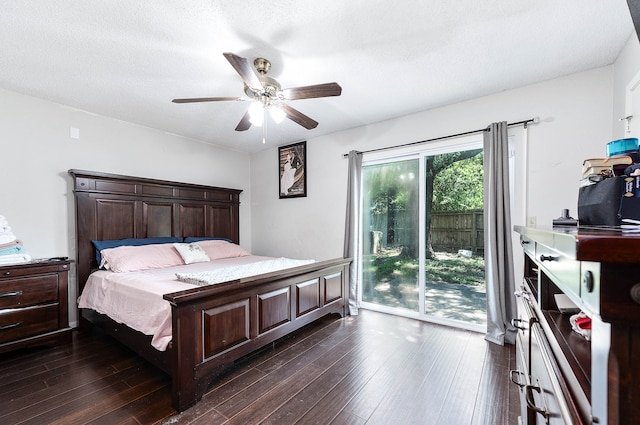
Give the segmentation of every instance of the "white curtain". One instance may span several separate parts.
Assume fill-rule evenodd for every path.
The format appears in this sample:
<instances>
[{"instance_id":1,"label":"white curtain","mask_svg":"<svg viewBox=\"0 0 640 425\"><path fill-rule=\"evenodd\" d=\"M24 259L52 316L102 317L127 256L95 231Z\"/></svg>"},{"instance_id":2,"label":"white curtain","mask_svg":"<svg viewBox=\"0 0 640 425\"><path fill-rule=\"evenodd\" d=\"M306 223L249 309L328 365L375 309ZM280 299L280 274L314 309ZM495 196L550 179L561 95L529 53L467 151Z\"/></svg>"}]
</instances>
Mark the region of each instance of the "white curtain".
<instances>
[{"instance_id":1,"label":"white curtain","mask_svg":"<svg viewBox=\"0 0 640 425\"><path fill-rule=\"evenodd\" d=\"M349 276L350 280L349 285L349 315L358 315L358 280L360 275L358 258L360 253L361 233L360 227L361 207L361 187L362 165L362 152L350 151L348 155L348 180L344 248L344 258L352 258Z\"/></svg>"},{"instance_id":2,"label":"white curtain","mask_svg":"<svg viewBox=\"0 0 640 425\"><path fill-rule=\"evenodd\" d=\"M506 122L491 123L484 135L484 225L487 313L487 332L485 339L500 345L513 344L515 340L516 330L510 321L516 317L515 296L515 280L513 266L512 234L510 210L509 173L508 127Z\"/></svg>"}]
</instances>

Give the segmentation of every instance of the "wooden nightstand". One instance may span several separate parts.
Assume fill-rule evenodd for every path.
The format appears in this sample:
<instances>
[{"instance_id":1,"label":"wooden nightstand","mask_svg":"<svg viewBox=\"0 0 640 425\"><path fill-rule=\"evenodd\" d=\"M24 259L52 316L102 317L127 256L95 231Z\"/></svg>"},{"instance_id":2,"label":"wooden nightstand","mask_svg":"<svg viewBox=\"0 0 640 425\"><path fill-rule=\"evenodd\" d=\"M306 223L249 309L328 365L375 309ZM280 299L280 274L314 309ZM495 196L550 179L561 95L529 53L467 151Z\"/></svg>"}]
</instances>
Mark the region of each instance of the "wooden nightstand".
<instances>
[{"instance_id":1,"label":"wooden nightstand","mask_svg":"<svg viewBox=\"0 0 640 425\"><path fill-rule=\"evenodd\" d=\"M41 345L55 345L69 343L71 339L71 329L68 322L68 277L71 261L67 260L60 261L37 260L32 262L23 264L0 266L0 353L20 348Z\"/></svg>"}]
</instances>

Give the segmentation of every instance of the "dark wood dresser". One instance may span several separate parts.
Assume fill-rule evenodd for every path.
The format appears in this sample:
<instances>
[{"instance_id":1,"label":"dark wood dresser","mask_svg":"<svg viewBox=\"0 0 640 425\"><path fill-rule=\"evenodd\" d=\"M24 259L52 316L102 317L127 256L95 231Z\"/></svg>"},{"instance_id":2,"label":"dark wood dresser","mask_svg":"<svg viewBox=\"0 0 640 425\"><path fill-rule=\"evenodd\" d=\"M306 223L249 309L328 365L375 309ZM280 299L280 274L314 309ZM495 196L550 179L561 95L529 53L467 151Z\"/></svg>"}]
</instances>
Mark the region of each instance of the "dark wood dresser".
<instances>
[{"instance_id":1,"label":"dark wood dresser","mask_svg":"<svg viewBox=\"0 0 640 425\"><path fill-rule=\"evenodd\" d=\"M640 424L640 234L624 233L615 229L593 229L570 227L539 228L515 226L515 231L519 233L525 256L523 281L516 292L518 317L513 324L519 329L516 341L517 369L511 372L511 380L520 387L521 401L521 420L523 424ZM575 313L559 310L561 294L566 295L578 309L590 316L592 327L589 341L571 328L570 317Z\"/></svg>"},{"instance_id":2,"label":"dark wood dresser","mask_svg":"<svg viewBox=\"0 0 640 425\"><path fill-rule=\"evenodd\" d=\"M33 262L16 265L0 266L0 353L20 348L39 345L56 345L70 342L71 332L68 321L68 275L71 261L59 261L37 260Z\"/></svg>"}]
</instances>

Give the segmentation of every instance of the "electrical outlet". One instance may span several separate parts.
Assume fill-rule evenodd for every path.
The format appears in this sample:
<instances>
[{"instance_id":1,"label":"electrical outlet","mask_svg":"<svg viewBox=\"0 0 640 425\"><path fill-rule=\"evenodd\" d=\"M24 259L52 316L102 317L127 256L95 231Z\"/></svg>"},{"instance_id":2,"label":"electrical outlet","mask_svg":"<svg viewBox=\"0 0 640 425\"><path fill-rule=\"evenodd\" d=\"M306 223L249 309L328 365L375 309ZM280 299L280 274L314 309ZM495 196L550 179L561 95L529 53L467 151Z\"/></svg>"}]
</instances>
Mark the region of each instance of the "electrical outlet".
<instances>
[{"instance_id":1,"label":"electrical outlet","mask_svg":"<svg viewBox=\"0 0 640 425\"><path fill-rule=\"evenodd\" d=\"M527 219L527 226L531 227L535 227L536 225L537 219L536 221L536 216L528 216Z\"/></svg>"},{"instance_id":2,"label":"electrical outlet","mask_svg":"<svg viewBox=\"0 0 640 425\"><path fill-rule=\"evenodd\" d=\"M80 138L80 132L79 128L71 127L70 128L70 138L73 139L79 140Z\"/></svg>"}]
</instances>

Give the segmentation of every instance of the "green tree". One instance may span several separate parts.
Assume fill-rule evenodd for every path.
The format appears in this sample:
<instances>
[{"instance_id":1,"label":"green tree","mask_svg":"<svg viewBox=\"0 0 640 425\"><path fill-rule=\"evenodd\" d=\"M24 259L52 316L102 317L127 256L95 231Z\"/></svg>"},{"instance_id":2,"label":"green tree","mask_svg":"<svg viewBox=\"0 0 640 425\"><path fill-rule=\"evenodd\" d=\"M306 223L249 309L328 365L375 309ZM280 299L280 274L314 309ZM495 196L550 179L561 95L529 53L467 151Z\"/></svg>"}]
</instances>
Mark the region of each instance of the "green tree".
<instances>
[{"instance_id":1,"label":"green tree","mask_svg":"<svg viewBox=\"0 0 640 425\"><path fill-rule=\"evenodd\" d=\"M407 220L416 225L418 218L414 208L408 207L414 205L414 197L418 196L415 180L418 176L418 164L416 160L409 160L365 167L364 172L368 190L366 197L371 203L364 207L369 210L370 215L367 219L372 220L378 217L386 217L386 224L384 230L386 243L391 246L396 244L396 232L399 220L406 224ZM369 221L365 226L366 232L374 223ZM408 249L418 249L412 246ZM380 223L375 223L380 227Z\"/></svg>"},{"instance_id":2,"label":"green tree","mask_svg":"<svg viewBox=\"0 0 640 425\"><path fill-rule=\"evenodd\" d=\"M482 148L473 150L461 151L431 156L427 157L425 166L426 180L426 221L425 225L426 237L426 258L429 259L435 258L435 253L432 246L431 225L432 220L431 213L435 209L433 208L434 200L434 183L438 175L446 169L456 163L473 157L482 153Z\"/></svg>"},{"instance_id":3,"label":"green tree","mask_svg":"<svg viewBox=\"0 0 640 425\"><path fill-rule=\"evenodd\" d=\"M483 157L481 153L478 153L473 157L455 162L438 173L434 179L433 206L432 211L436 212L451 211L463 211L474 210L483 208Z\"/></svg>"}]
</instances>

